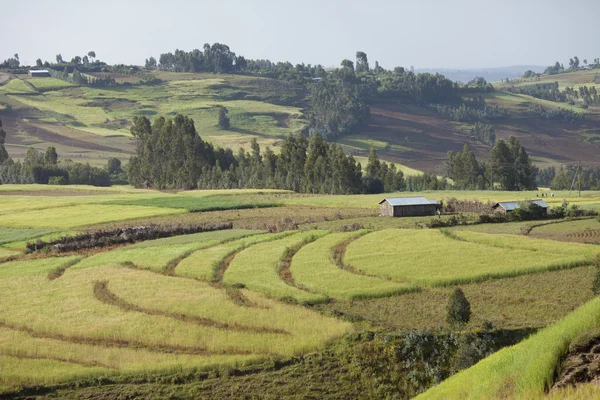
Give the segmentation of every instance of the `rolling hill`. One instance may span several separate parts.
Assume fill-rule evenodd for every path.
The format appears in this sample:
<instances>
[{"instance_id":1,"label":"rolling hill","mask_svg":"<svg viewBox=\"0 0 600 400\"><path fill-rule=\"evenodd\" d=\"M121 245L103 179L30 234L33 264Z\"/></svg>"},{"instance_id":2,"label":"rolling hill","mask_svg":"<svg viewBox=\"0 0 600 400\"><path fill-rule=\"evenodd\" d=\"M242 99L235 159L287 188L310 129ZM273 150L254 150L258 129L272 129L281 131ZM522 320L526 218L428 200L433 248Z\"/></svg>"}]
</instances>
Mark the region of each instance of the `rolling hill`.
<instances>
[{"instance_id":1,"label":"rolling hill","mask_svg":"<svg viewBox=\"0 0 600 400\"><path fill-rule=\"evenodd\" d=\"M277 151L282 139L291 133L301 131L307 126L306 108L309 104L308 93L288 82L255 76L157 72L153 73L161 82L153 85L138 83L110 88L77 87L55 78L32 78L22 75L3 75L0 86L0 114L7 136L7 149L13 158L22 159L29 146L42 150L54 145L61 157L103 166L109 157L117 157L125 161L135 152L135 143L130 136L129 127L134 116L172 116L179 112L192 117L201 136L217 145L234 149L248 147L252 138L256 138L263 149L267 145ZM336 139L346 151L358 157L366 157L371 147L375 147L382 159L400 164L408 171L425 171L443 175L448 150L458 151L468 142L478 158L488 159L490 147L477 141L470 132L472 124L453 121L429 107L394 100L371 103L371 122L354 133ZM487 104L507 109L507 116L485 122L494 126L498 139L516 135L532 157L535 164L542 167L580 162L585 165L597 165L600 161L597 142L600 138L600 107L594 106L584 109L578 104L557 103L507 91L508 84L494 83L496 90L482 94ZM536 80L516 79L510 85L524 85L543 82L558 82L561 90L567 87L596 86L594 69L541 77ZM547 110L570 109L584 117L574 122L563 122L530 115L525 111L540 106ZM221 130L216 126L219 107L228 108L231 125L229 130ZM130 76L115 74L117 82L132 82Z\"/></svg>"}]
</instances>

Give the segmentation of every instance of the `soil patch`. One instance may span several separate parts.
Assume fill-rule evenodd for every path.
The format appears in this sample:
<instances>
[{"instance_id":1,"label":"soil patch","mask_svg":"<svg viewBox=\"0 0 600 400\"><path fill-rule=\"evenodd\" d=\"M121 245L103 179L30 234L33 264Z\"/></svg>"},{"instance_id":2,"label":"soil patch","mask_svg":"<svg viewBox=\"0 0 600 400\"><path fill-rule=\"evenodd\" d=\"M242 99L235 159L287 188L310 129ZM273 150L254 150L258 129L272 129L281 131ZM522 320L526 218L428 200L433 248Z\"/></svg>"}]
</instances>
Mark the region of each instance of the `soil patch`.
<instances>
[{"instance_id":1,"label":"soil patch","mask_svg":"<svg viewBox=\"0 0 600 400\"><path fill-rule=\"evenodd\" d=\"M584 383L591 383L600 385L600 338L595 338L583 346L579 346L570 350L563 359L561 364L562 366L557 378L551 390L553 390L570 386L575 386Z\"/></svg>"}]
</instances>

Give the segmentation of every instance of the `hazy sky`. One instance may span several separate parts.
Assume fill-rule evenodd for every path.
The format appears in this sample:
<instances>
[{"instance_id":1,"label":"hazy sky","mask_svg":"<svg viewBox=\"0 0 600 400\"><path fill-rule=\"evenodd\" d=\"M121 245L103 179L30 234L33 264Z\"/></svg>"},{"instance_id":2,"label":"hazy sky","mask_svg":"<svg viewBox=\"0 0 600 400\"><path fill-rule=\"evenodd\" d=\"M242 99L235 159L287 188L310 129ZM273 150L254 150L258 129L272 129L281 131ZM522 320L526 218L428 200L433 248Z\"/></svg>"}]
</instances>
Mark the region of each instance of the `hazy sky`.
<instances>
[{"instance_id":1,"label":"hazy sky","mask_svg":"<svg viewBox=\"0 0 600 400\"><path fill-rule=\"evenodd\" d=\"M204 43L220 42L229 45L233 51L248 58L267 58L273 61L335 65L345 58L353 59L357 50L365 51L372 66L377 59L384 68L399 66L422 68L475 68L533 64L548 65L557 60L568 65L568 58L576 55L589 61L600 56L598 21L600 14L600 0L401 0L349 1L221 0L204 1L200 0L89 1L81 0L0 0L2 15L0 26L0 60L18 53L22 63L34 64L36 59L53 60L58 52L66 60L94 49L98 58L109 63L143 64L147 57L178 49L189 50L202 47Z\"/></svg>"}]
</instances>

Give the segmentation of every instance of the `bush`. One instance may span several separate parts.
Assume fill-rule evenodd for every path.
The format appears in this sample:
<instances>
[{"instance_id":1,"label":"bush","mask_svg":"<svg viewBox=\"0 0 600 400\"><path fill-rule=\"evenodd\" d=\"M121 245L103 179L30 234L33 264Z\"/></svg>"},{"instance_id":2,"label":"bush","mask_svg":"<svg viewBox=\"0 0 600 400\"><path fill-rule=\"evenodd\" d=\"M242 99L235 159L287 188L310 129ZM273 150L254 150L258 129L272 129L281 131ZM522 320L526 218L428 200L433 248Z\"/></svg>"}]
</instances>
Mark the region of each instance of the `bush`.
<instances>
[{"instance_id":1,"label":"bush","mask_svg":"<svg viewBox=\"0 0 600 400\"><path fill-rule=\"evenodd\" d=\"M49 178L48 183L50 185L67 185L68 183L64 176L53 176Z\"/></svg>"},{"instance_id":2,"label":"bush","mask_svg":"<svg viewBox=\"0 0 600 400\"><path fill-rule=\"evenodd\" d=\"M595 296L600 295L600 254L599 254L595 257L594 264L596 268L595 277L592 286L592 291Z\"/></svg>"},{"instance_id":3,"label":"bush","mask_svg":"<svg viewBox=\"0 0 600 400\"><path fill-rule=\"evenodd\" d=\"M523 221L543 219L547 216L545 209L530 201L520 203L518 208L517 208L507 215L508 219L511 221Z\"/></svg>"},{"instance_id":4,"label":"bush","mask_svg":"<svg viewBox=\"0 0 600 400\"><path fill-rule=\"evenodd\" d=\"M470 305L461 288L456 288L449 298L447 306L447 314L446 321L450 327L455 329L464 327L469 322L471 314Z\"/></svg>"}]
</instances>

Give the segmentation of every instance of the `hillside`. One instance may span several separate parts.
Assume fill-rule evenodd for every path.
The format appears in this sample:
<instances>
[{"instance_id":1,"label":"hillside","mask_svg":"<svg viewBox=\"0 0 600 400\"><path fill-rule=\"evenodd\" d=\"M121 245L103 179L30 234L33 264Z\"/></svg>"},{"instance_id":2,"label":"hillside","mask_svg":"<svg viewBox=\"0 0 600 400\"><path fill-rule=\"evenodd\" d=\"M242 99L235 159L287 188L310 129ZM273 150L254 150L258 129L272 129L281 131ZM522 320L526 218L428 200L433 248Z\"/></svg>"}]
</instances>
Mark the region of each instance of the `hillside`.
<instances>
[{"instance_id":1,"label":"hillside","mask_svg":"<svg viewBox=\"0 0 600 400\"><path fill-rule=\"evenodd\" d=\"M217 145L234 149L249 147L250 139L256 138L263 149L269 145L276 151L283 138L306 127L305 108L309 105L308 92L284 81L253 76L154 72L160 83L152 85L143 84L127 75L113 74L117 82L136 84L109 88L78 87L54 78L33 78L4 74L0 80L0 115L7 133L7 149L13 158L22 159L29 145L41 150L52 144L61 157L103 166L109 157L117 157L125 161L134 153L135 145L130 136L129 127L134 116L172 116L179 113L193 117L198 134ZM478 158L488 159L490 147L477 141L470 132L474 123L454 122L433 109L394 99L371 104L371 122L355 133L337 139L347 152L360 157L368 156L369 149L375 146L381 158L416 170L443 174L448 150L459 151L467 142ZM600 107L594 105L585 110L578 104L558 103L506 91L508 84L495 83L496 90L482 94L487 104L508 110L508 115L484 122L494 126L497 138L517 136L539 167L580 162L585 165L597 165L599 161L597 143L600 136ZM579 71L529 80L513 80L510 85L524 85L543 82L558 82L561 90L569 86L600 86L594 83L595 71ZM567 123L530 115L524 112L539 106L546 110L569 109L583 115L583 119ZM216 126L219 107L228 108L231 125L230 130L221 130Z\"/></svg>"}]
</instances>

